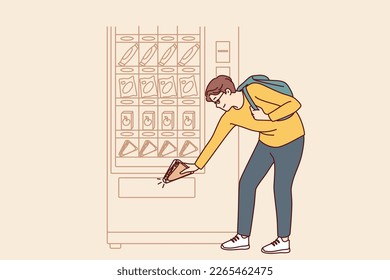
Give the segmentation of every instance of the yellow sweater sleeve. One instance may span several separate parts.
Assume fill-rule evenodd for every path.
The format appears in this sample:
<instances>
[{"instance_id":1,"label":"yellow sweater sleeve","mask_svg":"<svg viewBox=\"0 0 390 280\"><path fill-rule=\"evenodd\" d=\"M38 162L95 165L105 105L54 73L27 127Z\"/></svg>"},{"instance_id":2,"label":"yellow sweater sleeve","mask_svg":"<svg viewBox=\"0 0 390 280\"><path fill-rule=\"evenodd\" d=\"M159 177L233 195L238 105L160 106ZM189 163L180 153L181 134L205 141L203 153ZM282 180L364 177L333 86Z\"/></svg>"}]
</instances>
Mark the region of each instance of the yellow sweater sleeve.
<instances>
[{"instance_id":1,"label":"yellow sweater sleeve","mask_svg":"<svg viewBox=\"0 0 390 280\"><path fill-rule=\"evenodd\" d=\"M252 84L248 86L248 92L255 98L254 102L256 103L256 99L276 105L277 105L276 109L268 113L268 115L271 121L276 121L288 116L296 112L302 105L293 97L285 94L280 93L260 84Z\"/></svg>"},{"instance_id":2,"label":"yellow sweater sleeve","mask_svg":"<svg viewBox=\"0 0 390 280\"><path fill-rule=\"evenodd\" d=\"M226 137L234 127L235 125L231 123L229 115L227 111L221 118L211 138L199 156L195 163L196 166L200 169L202 169L206 164L215 152Z\"/></svg>"}]
</instances>

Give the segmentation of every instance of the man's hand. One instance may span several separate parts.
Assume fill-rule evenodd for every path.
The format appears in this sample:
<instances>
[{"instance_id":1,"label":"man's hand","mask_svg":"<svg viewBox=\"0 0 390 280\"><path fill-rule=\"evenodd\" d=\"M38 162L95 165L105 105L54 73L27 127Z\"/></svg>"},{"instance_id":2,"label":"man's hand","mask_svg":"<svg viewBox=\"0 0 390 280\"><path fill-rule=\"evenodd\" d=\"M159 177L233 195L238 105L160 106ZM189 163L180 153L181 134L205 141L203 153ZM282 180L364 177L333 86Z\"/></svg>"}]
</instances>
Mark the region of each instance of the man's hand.
<instances>
[{"instance_id":1,"label":"man's hand","mask_svg":"<svg viewBox=\"0 0 390 280\"><path fill-rule=\"evenodd\" d=\"M258 110L254 110L251 106L250 108L251 112L254 119L257 120L270 120L269 116L263 112L263 110L259 107L258 106Z\"/></svg>"},{"instance_id":2,"label":"man's hand","mask_svg":"<svg viewBox=\"0 0 390 280\"><path fill-rule=\"evenodd\" d=\"M200 169L193 163L184 163L189 166L187 169L183 170L183 173L191 172L193 173L197 171L198 170Z\"/></svg>"}]
</instances>

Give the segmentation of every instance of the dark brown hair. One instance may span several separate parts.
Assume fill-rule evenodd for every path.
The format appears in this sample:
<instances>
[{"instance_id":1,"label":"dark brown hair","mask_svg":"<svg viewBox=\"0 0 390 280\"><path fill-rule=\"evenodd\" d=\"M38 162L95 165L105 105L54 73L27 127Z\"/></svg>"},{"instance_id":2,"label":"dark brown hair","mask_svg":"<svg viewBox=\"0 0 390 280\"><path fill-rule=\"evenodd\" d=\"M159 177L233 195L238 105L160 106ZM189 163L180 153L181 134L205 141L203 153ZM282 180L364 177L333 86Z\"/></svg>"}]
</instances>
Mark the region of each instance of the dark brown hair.
<instances>
[{"instance_id":1,"label":"dark brown hair","mask_svg":"<svg viewBox=\"0 0 390 280\"><path fill-rule=\"evenodd\" d=\"M206 100L207 102L211 102L212 101L210 97L210 95L217 95L221 93L219 92L224 92L225 94L226 89L229 89L232 93L236 92L235 86L232 80L229 76L221 75L220 75L210 81L206 88L205 93Z\"/></svg>"}]
</instances>

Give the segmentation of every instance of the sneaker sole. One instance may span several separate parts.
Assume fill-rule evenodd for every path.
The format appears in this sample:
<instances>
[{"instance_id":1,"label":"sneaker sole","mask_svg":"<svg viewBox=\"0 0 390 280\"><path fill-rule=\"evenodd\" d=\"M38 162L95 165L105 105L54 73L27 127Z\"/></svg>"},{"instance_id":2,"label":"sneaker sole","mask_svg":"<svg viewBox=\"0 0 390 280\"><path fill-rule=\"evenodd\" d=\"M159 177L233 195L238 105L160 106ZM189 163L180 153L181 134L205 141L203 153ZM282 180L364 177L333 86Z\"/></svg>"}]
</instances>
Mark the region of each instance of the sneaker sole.
<instances>
[{"instance_id":1,"label":"sneaker sole","mask_svg":"<svg viewBox=\"0 0 390 280\"><path fill-rule=\"evenodd\" d=\"M251 247L249 245L247 246L234 247L230 248L224 247L221 245L221 247L220 245L221 249L229 251L242 250L247 250Z\"/></svg>"},{"instance_id":2,"label":"sneaker sole","mask_svg":"<svg viewBox=\"0 0 390 280\"><path fill-rule=\"evenodd\" d=\"M291 250L290 249L286 249L274 251L266 251L262 249L261 248L262 253L269 254L278 254L282 253L287 254L285 253L290 253Z\"/></svg>"}]
</instances>

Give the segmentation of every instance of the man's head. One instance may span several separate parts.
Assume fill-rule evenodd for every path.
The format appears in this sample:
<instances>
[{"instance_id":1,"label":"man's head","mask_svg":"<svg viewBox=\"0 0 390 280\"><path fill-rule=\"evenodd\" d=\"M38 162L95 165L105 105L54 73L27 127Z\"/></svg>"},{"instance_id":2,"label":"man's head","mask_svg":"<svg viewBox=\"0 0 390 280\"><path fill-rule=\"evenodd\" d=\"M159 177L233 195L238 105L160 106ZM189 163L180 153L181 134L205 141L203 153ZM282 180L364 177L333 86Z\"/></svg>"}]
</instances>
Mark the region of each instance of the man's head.
<instances>
[{"instance_id":1,"label":"man's head","mask_svg":"<svg viewBox=\"0 0 390 280\"><path fill-rule=\"evenodd\" d=\"M235 86L230 77L225 75L221 75L211 80L206 88L205 93L206 101L215 103L217 108L219 108L225 111L229 111L232 107L236 105L232 94L236 92Z\"/></svg>"}]
</instances>

